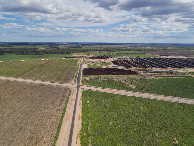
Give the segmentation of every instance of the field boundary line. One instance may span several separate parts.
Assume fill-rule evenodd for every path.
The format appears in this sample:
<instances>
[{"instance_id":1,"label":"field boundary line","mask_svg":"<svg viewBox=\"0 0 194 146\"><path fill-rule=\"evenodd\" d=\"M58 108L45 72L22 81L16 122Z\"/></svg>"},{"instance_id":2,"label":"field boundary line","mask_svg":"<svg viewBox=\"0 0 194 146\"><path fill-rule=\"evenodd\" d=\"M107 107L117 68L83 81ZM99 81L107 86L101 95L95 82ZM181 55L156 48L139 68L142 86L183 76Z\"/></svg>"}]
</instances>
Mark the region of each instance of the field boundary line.
<instances>
[{"instance_id":1,"label":"field boundary line","mask_svg":"<svg viewBox=\"0 0 194 146\"><path fill-rule=\"evenodd\" d=\"M76 85L75 84L67 83L59 84L61 83L52 83L48 81L42 82L44 81L38 80L24 79L20 78L6 77L4 77L0 76L0 79L3 80L15 81L22 82L33 83L37 84L41 84L55 86L59 86L71 88L76 88Z\"/></svg>"},{"instance_id":2,"label":"field boundary line","mask_svg":"<svg viewBox=\"0 0 194 146\"><path fill-rule=\"evenodd\" d=\"M166 101L170 102L183 103L190 104L194 104L194 99L183 98L179 97L167 96L155 94L148 93L136 92L131 93L131 91L126 91L122 90L112 89L105 88L103 89L98 87L92 86L89 87L85 86L80 87L86 90L90 90L102 92L114 94L129 96L130 98L130 96L134 96L139 98L143 98L152 99Z\"/></svg>"},{"instance_id":3,"label":"field boundary line","mask_svg":"<svg viewBox=\"0 0 194 146\"><path fill-rule=\"evenodd\" d=\"M96 91L109 93L121 95L125 95L131 97L129 96L134 96L139 98L143 98L159 100L171 102L182 103L190 104L194 104L194 99L184 98L179 97L167 96L155 94L147 93L137 92L133 92L133 93L130 91L121 90L106 88L91 86L89 87L85 86L81 86L79 87L85 90L91 90ZM6 77L0 76L0 79L3 80L15 81L22 82L32 83L48 85L55 86L60 86L72 89L72 88L76 88L78 86L75 84L66 83L62 84L58 83L45 82L38 80L35 81L30 79L15 78L11 77Z\"/></svg>"}]
</instances>

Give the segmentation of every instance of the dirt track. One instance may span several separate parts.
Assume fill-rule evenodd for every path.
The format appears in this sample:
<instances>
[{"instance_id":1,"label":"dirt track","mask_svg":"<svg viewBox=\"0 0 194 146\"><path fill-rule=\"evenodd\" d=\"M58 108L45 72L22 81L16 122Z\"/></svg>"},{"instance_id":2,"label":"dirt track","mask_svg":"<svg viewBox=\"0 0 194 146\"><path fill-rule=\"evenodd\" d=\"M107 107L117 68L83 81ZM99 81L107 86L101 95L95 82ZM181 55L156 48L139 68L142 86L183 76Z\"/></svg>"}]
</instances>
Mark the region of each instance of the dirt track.
<instances>
[{"instance_id":1,"label":"dirt track","mask_svg":"<svg viewBox=\"0 0 194 146\"><path fill-rule=\"evenodd\" d=\"M115 94L130 96L133 96L143 98L153 99L157 100L161 100L171 102L183 103L190 104L194 104L194 99L182 98L178 97L168 96L153 94L148 93L136 92L123 90L111 89L107 88L103 89L99 87L97 87L91 86L93 87L82 86L83 89L87 90L91 89L90 90L103 92Z\"/></svg>"},{"instance_id":2,"label":"dirt track","mask_svg":"<svg viewBox=\"0 0 194 146\"><path fill-rule=\"evenodd\" d=\"M1 80L6 80L13 81L24 82L31 83L42 84L46 85L59 86L71 88L76 88L76 85L75 84L67 83L62 84L55 82L57 83L53 83L45 81L45 82L38 80L25 79L19 78L5 77L0 77Z\"/></svg>"},{"instance_id":3,"label":"dirt track","mask_svg":"<svg viewBox=\"0 0 194 146\"><path fill-rule=\"evenodd\" d=\"M70 133L71 125L72 121L73 111L76 95L76 89L73 89L68 103L65 116L64 116L62 125L59 137L56 145L59 146L67 146L68 144L69 137ZM73 130L72 145L81 145L80 140L81 121L81 103L82 105L81 96L82 91L79 91L79 95L78 100L77 109L75 121L75 125Z\"/></svg>"},{"instance_id":4,"label":"dirt track","mask_svg":"<svg viewBox=\"0 0 194 146\"><path fill-rule=\"evenodd\" d=\"M171 102L183 103L190 104L194 104L194 99L181 98L179 97L168 96L153 94L137 92L128 91L124 90L111 89L107 88L103 89L99 87L95 87L93 86L89 87L85 86L81 86L82 89L86 90L90 90L104 92L108 93L124 95L129 96L133 96L143 98L153 99L157 100L161 100ZM24 79L20 79L4 77L0 77L0 79L5 80L15 81L24 82L40 84L51 85L55 86L59 86L71 88L76 88L76 85L74 84L66 84L54 83L38 81L28 80Z\"/></svg>"}]
</instances>

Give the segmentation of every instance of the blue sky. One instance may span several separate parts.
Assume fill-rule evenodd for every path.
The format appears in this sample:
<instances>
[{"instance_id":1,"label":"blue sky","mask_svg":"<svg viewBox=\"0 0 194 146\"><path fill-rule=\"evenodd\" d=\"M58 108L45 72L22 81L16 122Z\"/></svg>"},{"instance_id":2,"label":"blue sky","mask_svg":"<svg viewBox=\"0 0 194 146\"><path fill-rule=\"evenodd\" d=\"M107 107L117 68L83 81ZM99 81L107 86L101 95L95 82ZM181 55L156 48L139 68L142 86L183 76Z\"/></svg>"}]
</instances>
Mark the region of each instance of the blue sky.
<instances>
[{"instance_id":1,"label":"blue sky","mask_svg":"<svg viewBox=\"0 0 194 146\"><path fill-rule=\"evenodd\" d=\"M70 0L23 0L0 0L0 42L80 42L102 42L125 43L194 43L194 0Z\"/></svg>"}]
</instances>

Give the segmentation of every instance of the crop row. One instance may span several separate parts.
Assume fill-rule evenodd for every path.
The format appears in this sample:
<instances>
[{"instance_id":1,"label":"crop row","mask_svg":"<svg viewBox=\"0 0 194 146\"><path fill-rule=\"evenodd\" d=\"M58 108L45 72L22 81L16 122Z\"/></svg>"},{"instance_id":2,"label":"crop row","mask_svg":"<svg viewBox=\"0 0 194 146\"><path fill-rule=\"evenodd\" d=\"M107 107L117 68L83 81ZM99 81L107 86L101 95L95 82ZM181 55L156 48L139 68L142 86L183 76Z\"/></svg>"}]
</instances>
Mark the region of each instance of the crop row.
<instances>
[{"instance_id":1,"label":"crop row","mask_svg":"<svg viewBox=\"0 0 194 146\"><path fill-rule=\"evenodd\" d=\"M17 77L28 79L38 80L47 81L64 83L65 82L70 82L73 78L76 67L77 60L48 60L46 61L28 61L20 62L22 61L8 62L4 62L0 64L1 69L0 72L0 76L8 76Z\"/></svg>"},{"instance_id":2,"label":"crop row","mask_svg":"<svg viewBox=\"0 0 194 146\"><path fill-rule=\"evenodd\" d=\"M170 96L174 96L186 98L194 98L194 89L193 91L194 83L194 78L190 77L186 78L166 78L150 79L146 79L142 78L138 79L139 78L115 77L106 77L100 76L102 77L92 77L88 79L87 78L83 79L83 82L90 85L95 86L107 88L111 88L116 89L133 91L150 93L163 95Z\"/></svg>"},{"instance_id":3,"label":"crop row","mask_svg":"<svg viewBox=\"0 0 194 146\"><path fill-rule=\"evenodd\" d=\"M62 114L66 103L67 98L69 94L69 90L65 88L52 86L22 83L6 81L0 81L0 95L1 99L0 106L0 117L1 121L0 132L0 145L7 145L11 146L20 145L38 145L45 146L52 145L57 132L57 130L60 120Z\"/></svg>"},{"instance_id":4,"label":"crop row","mask_svg":"<svg viewBox=\"0 0 194 146\"><path fill-rule=\"evenodd\" d=\"M194 122L193 106L184 104L178 104L162 101L156 101L154 100L137 98L111 94L91 91L86 91L83 93L82 108L82 124L81 139L82 145L146 145L193 145L193 139L192 135L194 134L193 128L194 128L193 122Z\"/></svg>"}]
</instances>

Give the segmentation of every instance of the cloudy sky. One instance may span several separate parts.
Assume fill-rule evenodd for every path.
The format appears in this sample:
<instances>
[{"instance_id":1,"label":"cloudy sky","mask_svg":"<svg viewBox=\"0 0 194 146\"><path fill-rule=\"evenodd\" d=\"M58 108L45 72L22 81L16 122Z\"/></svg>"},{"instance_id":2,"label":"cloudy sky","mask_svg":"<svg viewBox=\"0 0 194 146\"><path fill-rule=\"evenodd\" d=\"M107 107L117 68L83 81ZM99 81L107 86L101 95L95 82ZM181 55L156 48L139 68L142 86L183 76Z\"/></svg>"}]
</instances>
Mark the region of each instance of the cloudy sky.
<instances>
[{"instance_id":1,"label":"cloudy sky","mask_svg":"<svg viewBox=\"0 0 194 146\"><path fill-rule=\"evenodd\" d=\"M31 42L31 41L40 42L94 42L135 43L194 43L194 0L0 0L0 42L22 42L26 41Z\"/></svg>"}]
</instances>

